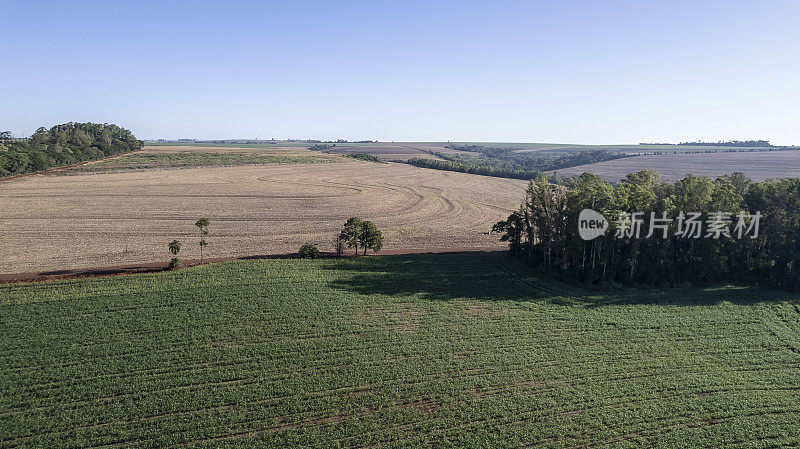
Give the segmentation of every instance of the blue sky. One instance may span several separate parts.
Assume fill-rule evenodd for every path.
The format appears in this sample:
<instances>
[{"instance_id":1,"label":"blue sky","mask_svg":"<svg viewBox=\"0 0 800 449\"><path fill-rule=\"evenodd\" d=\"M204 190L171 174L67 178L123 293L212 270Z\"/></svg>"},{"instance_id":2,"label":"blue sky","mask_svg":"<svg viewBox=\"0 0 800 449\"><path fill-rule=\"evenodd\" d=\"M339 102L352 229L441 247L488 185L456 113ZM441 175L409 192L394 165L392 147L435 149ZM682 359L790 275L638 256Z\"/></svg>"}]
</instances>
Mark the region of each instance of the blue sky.
<instances>
[{"instance_id":1,"label":"blue sky","mask_svg":"<svg viewBox=\"0 0 800 449\"><path fill-rule=\"evenodd\" d=\"M69 121L110 122L129 128L140 138L333 138L420 141L431 140L617 143L764 138L779 144L800 144L800 38L797 34L800 1L613 1L473 2L400 1L170 2L63 1L49 2L0 0L0 38L4 62L0 66L0 128L25 136L39 127Z\"/></svg>"}]
</instances>

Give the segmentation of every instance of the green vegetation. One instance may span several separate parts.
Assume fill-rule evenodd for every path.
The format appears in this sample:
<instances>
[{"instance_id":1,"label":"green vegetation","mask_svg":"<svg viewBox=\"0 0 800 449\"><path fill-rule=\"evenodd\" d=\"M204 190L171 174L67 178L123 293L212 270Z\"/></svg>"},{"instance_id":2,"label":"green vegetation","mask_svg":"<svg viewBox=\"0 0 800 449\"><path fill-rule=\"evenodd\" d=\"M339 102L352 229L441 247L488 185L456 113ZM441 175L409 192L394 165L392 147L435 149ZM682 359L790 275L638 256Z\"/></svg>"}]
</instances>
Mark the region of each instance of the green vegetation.
<instances>
[{"instance_id":1,"label":"green vegetation","mask_svg":"<svg viewBox=\"0 0 800 449\"><path fill-rule=\"evenodd\" d=\"M350 153L348 152L335 152L333 151L337 144L335 143L330 144L326 143L316 144L308 147L307 149L311 151L315 151L347 157L372 162L384 162L376 156L365 152ZM365 143L370 141L364 141L356 143ZM348 141L340 141L344 143Z\"/></svg>"},{"instance_id":2,"label":"green vegetation","mask_svg":"<svg viewBox=\"0 0 800 449\"><path fill-rule=\"evenodd\" d=\"M336 241L343 243L349 248L355 248L357 256L359 247L363 248L364 253L366 256L366 250L371 248L374 252L378 252L382 248L383 242L383 238L382 233L373 222L363 220L357 217L352 217L348 219L338 237ZM341 249L337 246L337 253L341 254Z\"/></svg>"},{"instance_id":3,"label":"green vegetation","mask_svg":"<svg viewBox=\"0 0 800 449\"><path fill-rule=\"evenodd\" d=\"M513 448L530 445L557 447L603 444L631 447L795 446L800 444L800 316L797 295L750 288L635 290L603 295L537 277L516 260L493 253L474 253L307 260L293 259L230 262L152 274L0 286L0 447L108 447L233 446L241 447L444 446Z\"/></svg>"},{"instance_id":4,"label":"green vegetation","mask_svg":"<svg viewBox=\"0 0 800 449\"><path fill-rule=\"evenodd\" d=\"M531 181L524 201L519 210L494 226L493 230L503 234L501 239L509 242L512 253L533 265L591 282L641 282L653 285L676 285L689 281L711 282L746 279L792 290L800 290L800 179L782 179L754 182L740 173L713 179L690 175L673 184L661 180L657 172L645 170L629 175L615 186L588 172L571 180L565 186L551 183L544 177ZM587 243L578 235L578 216L582 209L592 209L603 214L610 223L610 232ZM640 212L640 232L631 237L633 226L626 226L629 235L616 239L620 214L630 214ZM718 221L728 234L718 233L716 239L708 235L708 226L718 211L728 215L718 215ZM749 214L761 213L757 238L753 238L755 222ZM697 216L698 227L691 229L688 224L693 212L702 214ZM650 227L651 223L661 226L665 223L656 221L663 217L673 218L666 227ZM646 238L652 228L655 233L651 238ZM631 224L633 216L627 215L627 221Z\"/></svg>"},{"instance_id":5,"label":"green vegetation","mask_svg":"<svg viewBox=\"0 0 800 449\"><path fill-rule=\"evenodd\" d=\"M209 234L208 227L210 224L210 220L207 218L201 218L194 224L199 230L201 234L201 239L199 243L201 255L201 263L203 260L203 252L204 248L208 245L206 238Z\"/></svg>"},{"instance_id":6,"label":"green vegetation","mask_svg":"<svg viewBox=\"0 0 800 449\"><path fill-rule=\"evenodd\" d=\"M77 123L70 122L47 129L39 128L29 139L11 139L9 132L0 133L0 177L45 170L50 168L94 160L142 149L142 142L136 139L130 131L111 124Z\"/></svg>"},{"instance_id":7,"label":"green vegetation","mask_svg":"<svg viewBox=\"0 0 800 449\"><path fill-rule=\"evenodd\" d=\"M408 159L407 163L420 167L469 173L482 175L529 180L535 178L542 172L583 165L626 157L625 153L617 153L604 150L580 151L572 153L562 152L520 152L513 148L499 148L474 145L460 146L453 145L452 150L465 151L475 154L459 154L436 152L430 152L441 159L417 158Z\"/></svg>"},{"instance_id":8,"label":"green vegetation","mask_svg":"<svg viewBox=\"0 0 800 449\"><path fill-rule=\"evenodd\" d=\"M379 162L377 163L383 162L379 158L373 155L365 153L341 153L343 156L360 160L371 162Z\"/></svg>"},{"instance_id":9,"label":"green vegetation","mask_svg":"<svg viewBox=\"0 0 800 449\"><path fill-rule=\"evenodd\" d=\"M177 240L174 240L168 244L168 248L170 252L174 256L170 261L169 268L175 268L181 265L181 261L177 256L180 251L181 247L181 242Z\"/></svg>"},{"instance_id":10,"label":"green vegetation","mask_svg":"<svg viewBox=\"0 0 800 449\"><path fill-rule=\"evenodd\" d=\"M315 144L313 145L308 147L307 149L311 151L330 152L328 151L332 149L337 146L335 145L337 144Z\"/></svg>"},{"instance_id":11,"label":"green vegetation","mask_svg":"<svg viewBox=\"0 0 800 449\"><path fill-rule=\"evenodd\" d=\"M298 141L294 140L282 141L237 141L215 141L211 142L207 141L144 141L147 146L187 147L208 148L218 147L223 148L258 149L298 148L305 146L309 141Z\"/></svg>"},{"instance_id":12,"label":"green vegetation","mask_svg":"<svg viewBox=\"0 0 800 449\"><path fill-rule=\"evenodd\" d=\"M298 155L273 155L253 153L212 153L190 152L162 153L149 153L139 152L73 168L70 171L103 171L141 169L191 167L208 166L228 166L270 164L314 163L327 162L335 160L333 156L317 155L302 156Z\"/></svg>"},{"instance_id":13,"label":"green vegetation","mask_svg":"<svg viewBox=\"0 0 800 449\"><path fill-rule=\"evenodd\" d=\"M319 257L320 252L315 244L308 243L303 245L302 245L298 253L299 257L305 259L315 259Z\"/></svg>"}]
</instances>

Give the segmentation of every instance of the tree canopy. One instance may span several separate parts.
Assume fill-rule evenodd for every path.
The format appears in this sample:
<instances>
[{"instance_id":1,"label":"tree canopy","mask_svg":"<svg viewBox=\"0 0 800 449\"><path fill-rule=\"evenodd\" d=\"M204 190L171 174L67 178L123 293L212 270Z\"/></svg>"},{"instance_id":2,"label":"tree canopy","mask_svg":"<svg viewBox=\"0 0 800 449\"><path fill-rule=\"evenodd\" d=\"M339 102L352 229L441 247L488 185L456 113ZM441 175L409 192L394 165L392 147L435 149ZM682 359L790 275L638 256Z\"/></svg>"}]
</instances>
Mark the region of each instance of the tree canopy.
<instances>
[{"instance_id":1,"label":"tree canopy","mask_svg":"<svg viewBox=\"0 0 800 449\"><path fill-rule=\"evenodd\" d=\"M349 248L355 248L358 255L358 247L363 249L365 255L367 249L371 249L376 253L382 248L383 242L383 238L382 233L373 222L356 217L352 217L348 219L338 237L338 241L342 242Z\"/></svg>"},{"instance_id":2,"label":"tree canopy","mask_svg":"<svg viewBox=\"0 0 800 449\"><path fill-rule=\"evenodd\" d=\"M451 146L452 149L466 153L452 153L430 152L439 159L421 158L410 158L407 163L420 167L491 176L530 180L537 177L543 172L627 157L627 154L602 150L566 152L519 152L512 148L497 148L474 145Z\"/></svg>"},{"instance_id":3,"label":"tree canopy","mask_svg":"<svg viewBox=\"0 0 800 449\"><path fill-rule=\"evenodd\" d=\"M563 184L551 183L543 176L530 182L525 198L519 209L493 227L509 245L511 253L526 260L529 264L588 282L646 283L652 285L680 285L684 283L750 279L793 290L800 290L800 179L781 179L753 182L740 173L712 179L690 175L672 184L661 180L656 172L645 170L627 175L619 184L613 185L588 172ZM579 234L579 216L583 209L591 209L602 214L609 222L608 232L592 240L583 240ZM755 224L759 226L757 237L752 231Z\"/></svg>"},{"instance_id":4,"label":"tree canopy","mask_svg":"<svg viewBox=\"0 0 800 449\"><path fill-rule=\"evenodd\" d=\"M144 144L129 131L114 124L70 123L56 125L49 129L41 127L28 139L12 139L5 135L0 140L0 177L39 171L55 167L95 160L114 155L140 150Z\"/></svg>"}]
</instances>

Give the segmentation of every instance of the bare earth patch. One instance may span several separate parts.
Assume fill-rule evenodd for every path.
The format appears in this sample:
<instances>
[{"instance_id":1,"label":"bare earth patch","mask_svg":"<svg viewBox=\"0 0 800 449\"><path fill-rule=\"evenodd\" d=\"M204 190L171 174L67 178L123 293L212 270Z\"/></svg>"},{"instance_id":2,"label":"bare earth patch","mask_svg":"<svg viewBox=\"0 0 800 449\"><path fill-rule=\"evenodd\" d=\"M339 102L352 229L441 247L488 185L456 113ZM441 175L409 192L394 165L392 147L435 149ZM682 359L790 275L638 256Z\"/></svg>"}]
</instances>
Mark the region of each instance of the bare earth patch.
<instances>
[{"instance_id":1,"label":"bare earth patch","mask_svg":"<svg viewBox=\"0 0 800 449\"><path fill-rule=\"evenodd\" d=\"M646 169L658 171L666 179L675 181L690 173L699 176L715 177L736 172L740 172L757 181L773 178L792 177L800 177L800 150L787 150L785 151L743 152L726 152L716 153L648 155L626 158L557 170L557 174L563 176L579 175L585 172L593 173L611 181L616 181L631 173Z\"/></svg>"},{"instance_id":2,"label":"bare earth patch","mask_svg":"<svg viewBox=\"0 0 800 449\"><path fill-rule=\"evenodd\" d=\"M167 242L177 238L184 243L180 258L199 259L199 233L193 222L202 216L211 219L211 235L205 257L222 257L293 252L306 242L316 242L324 252L332 250L333 239L347 218L354 215L373 220L384 232L386 250L486 247L502 248L495 236L484 235L493 223L505 217L519 202L527 182L424 169L400 164L382 164L348 160L334 163L286 164L123 171L97 174L81 173L70 176L36 175L0 182L0 274L122 265L168 261Z\"/></svg>"}]
</instances>

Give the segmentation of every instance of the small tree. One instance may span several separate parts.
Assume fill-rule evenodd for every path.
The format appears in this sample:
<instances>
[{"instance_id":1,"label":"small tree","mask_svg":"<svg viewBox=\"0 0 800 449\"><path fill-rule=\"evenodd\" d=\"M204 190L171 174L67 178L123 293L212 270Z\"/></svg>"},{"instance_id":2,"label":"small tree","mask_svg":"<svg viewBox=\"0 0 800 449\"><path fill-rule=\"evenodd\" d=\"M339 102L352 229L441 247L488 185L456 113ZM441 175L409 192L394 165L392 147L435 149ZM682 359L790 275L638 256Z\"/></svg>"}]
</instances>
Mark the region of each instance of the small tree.
<instances>
[{"instance_id":1,"label":"small tree","mask_svg":"<svg viewBox=\"0 0 800 449\"><path fill-rule=\"evenodd\" d=\"M307 243L302 246L299 251L299 257L306 259L314 259L318 258L319 254L319 250L315 244Z\"/></svg>"},{"instance_id":2,"label":"small tree","mask_svg":"<svg viewBox=\"0 0 800 449\"><path fill-rule=\"evenodd\" d=\"M359 238L363 221L357 217L352 217L348 219L339 235L338 240L344 243L349 248L355 248L356 254L358 254Z\"/></svg>"},{"instance_id":3,"label":"small tree","mask_svg":"<svg viewBox=\"0 0 800 449\"><path fill-rule=\"evenodd\" d=\"M359 226L358 241L359 245L364 249L364 255L366 255L366 251L368 248L373 250L374 252L378 252L382 247L383 240L382 233L372 221L362 221Z\"/></svg>"},{"instance_id":4,"label":"small tree","mask_svg":"<svg viewBox=\"0 0 800 449\"><path fill-rule=\"evenodd\" d=\"M205 239L209 234L208 227L210 223L210 220L206 218L200 218L195 224L201 232L201 239L199 243L201 254L201 264L203 261L203 249L209 244Z\"/></svg>"},{"instance_id":5,"label":"small tree","mask_svg":"<svg viewBox=\"0 0 800 449\"><path fill-rule=\"evenodd\" d=\"M338 235L335 241L335 249L337 257L341 257L344 252L345 248L345 243Z\"/></svg>"},{"instance_id":6,"label":"small tree","mask_svg":"<svg viewBox=\"0 0 800 449\"><path fill-rule=\"evenodd\" d=\"M177 256L180 251L181 247L181 242L177 240L174 240L168 244L168 248L170 252L177 257L173 257L169 264L169 268L174 268L180 265L181 261Z\"/></svg>"}]
</instances>

